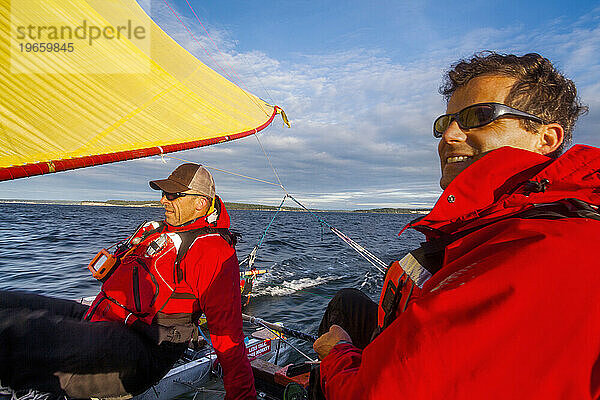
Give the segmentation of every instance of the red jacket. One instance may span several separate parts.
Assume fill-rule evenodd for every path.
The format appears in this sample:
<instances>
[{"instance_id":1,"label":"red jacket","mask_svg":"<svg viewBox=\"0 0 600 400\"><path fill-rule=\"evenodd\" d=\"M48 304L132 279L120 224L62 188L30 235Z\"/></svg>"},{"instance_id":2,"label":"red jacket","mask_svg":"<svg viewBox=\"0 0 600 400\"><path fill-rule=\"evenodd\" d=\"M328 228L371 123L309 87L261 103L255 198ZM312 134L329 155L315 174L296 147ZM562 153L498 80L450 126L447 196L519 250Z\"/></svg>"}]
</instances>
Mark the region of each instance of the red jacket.
<instances>
[{"instance_id":1,"label":"red jacket","mask_svg":"<svg viewBox=\"0 0 600 400\"><path fill-rule=\"evenodd\" d=\"M246 352L242 328L241 309L240 274L238 260L234 249L218 234L199 237L190 248L181 265L186 274L186 280L191 287L198 301L199 306L205 313L210 333L211 340L223 370L223 380L226 392L226 399L256 399L252 370ZM229 228L229 217L223 204L217 227Z\"/></svg>"},{"instance_id":2,"label":"red jacket","mask_svg":"<svg viewBox=\"0 0 600 400\"><path fill-rule=\"evenodd\" d=\"M181 244L181 237L172 233L190 231L206 227L229 228L230 219L221 201L220 214L214 224L209 225L204 217L180 227L166 225L156 233L143 240L130 257L131 261L123 260L121 267L125 272L117 270L108 279L88 312L88 319L95 321L113 320L131 322L128 311L124 311L107 300L107 296L126 306L127 310L134 310L134 296L135 290L131 291L132 282L127 277L132 274L125 269L139 260L144 262L148 273L133 280L139 283L139 291L145 291L146 296L142 296L142 306L149 315L139 320L150 323L151 331L159 330L159 340L185 342L191 339L192 330L197 329L192 323L203 311L206 316L212 344L222 367L227 399L256 399L252 370L246 352L242 327L239 265L235 251L219 233L201 234L195 238L180 263L180 275L174 267L174 262ZM159 236L167 238L161 242L163 247L155 246L156 252L148 257L149 244ZM158 227L157 222L147 225L142 232ZM148 289L157 283L161 290Z\"/></svg>"},{"instance_id":3,"label":"red jacket","mask_svg":"<svg viewBox=\"0 0 600 400\"><path fill-rule=\"evenodd\" d=\"M321 364L322 386L328 399L600 399L600 260L595 253L600 239L600 221L586 218L526 219L510 215L521 212L534 204L549 203L566 198L576 198L594 205L600 204L600 149L584 146L575 146L555 161L541 155L508 147L493 151L462 172L443 193L431 213L411 227L425 233L429 240L476 227L482 227L447 246L441 269L426 282L420 291L416 286L406 309L363 352L349 344L337 344ZM549 180L544 191L530 193L522 183Z\"/></svg>"}]
</instances>

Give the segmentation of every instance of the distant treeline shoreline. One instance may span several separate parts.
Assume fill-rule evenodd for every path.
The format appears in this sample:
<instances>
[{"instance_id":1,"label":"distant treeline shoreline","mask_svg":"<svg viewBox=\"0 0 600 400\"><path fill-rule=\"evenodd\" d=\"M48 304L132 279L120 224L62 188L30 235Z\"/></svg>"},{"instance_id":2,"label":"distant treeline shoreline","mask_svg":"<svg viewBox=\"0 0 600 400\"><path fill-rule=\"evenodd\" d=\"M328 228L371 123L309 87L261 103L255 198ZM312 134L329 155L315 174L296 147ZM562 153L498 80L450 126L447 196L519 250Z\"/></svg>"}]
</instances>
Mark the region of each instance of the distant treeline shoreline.
<instances>
[{"instance_id":1,"label":"distant treeline shoreline","mask_svg":"<svg viewBox=\"0 0 600 400\"><path fill-rule=\"evenodd\" d=\"M30 200L8 199L0 199L0 203L33 204L64 205L104 206L137 207L162 207L159 201L134 201L118 200L96 201L76 201L54 200ZM327 210L311 209L311 211L318 212L340 212L363 213L381 213L404 214L419 214L428 213L431 209L423 208L419 209L403 208L374 208L376 209L354 210ZM276 211L278 207L266 205L229 202L225 202L225 207L230 210L246 210L269 211ZM297 207L283 207L282 211L306 212L304 209Z\"/></svg>"}]
</instances>

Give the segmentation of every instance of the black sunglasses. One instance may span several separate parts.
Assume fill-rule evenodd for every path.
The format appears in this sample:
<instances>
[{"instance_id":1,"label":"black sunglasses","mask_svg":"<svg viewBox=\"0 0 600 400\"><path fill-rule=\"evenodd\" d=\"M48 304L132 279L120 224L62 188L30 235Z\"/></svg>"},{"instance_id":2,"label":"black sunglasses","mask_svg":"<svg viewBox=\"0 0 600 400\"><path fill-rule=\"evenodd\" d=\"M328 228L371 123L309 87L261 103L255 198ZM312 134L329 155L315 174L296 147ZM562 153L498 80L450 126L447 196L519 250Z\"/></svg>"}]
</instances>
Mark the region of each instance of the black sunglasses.
<instances>
[{"instance_id":1,"label":"black sunglasses","mask_svg":"<svg viewBox=\"0 0 600 400\"><path fill-rule=\"evenodd\" d=\"M185 193L179 192L173 193L167 192L163 190L162 192L162 196L166 198L169 201L173 201L178 198L180 197L191 196L201 196L206 197L205 195L199 194Z\"/></svg>"},{"instance_id":2,"label":"black sunglasses","mask_svg":"<svg viewBox=\"0 0 600 400\"><path fill-rule=\"evenodd\" d=\"M437 118L433 125L433 135L437 138L441 138L443 134L448 128L452 121L456 120L461 129L468 129L477 128L488 124L504 116L515 116L530 119L538 123L545 124L542 119L534 115L515 109L503 104L490 102L491 103L480 103L469 106L456 113L443 115Z\"/></svg>"}]
</instances>

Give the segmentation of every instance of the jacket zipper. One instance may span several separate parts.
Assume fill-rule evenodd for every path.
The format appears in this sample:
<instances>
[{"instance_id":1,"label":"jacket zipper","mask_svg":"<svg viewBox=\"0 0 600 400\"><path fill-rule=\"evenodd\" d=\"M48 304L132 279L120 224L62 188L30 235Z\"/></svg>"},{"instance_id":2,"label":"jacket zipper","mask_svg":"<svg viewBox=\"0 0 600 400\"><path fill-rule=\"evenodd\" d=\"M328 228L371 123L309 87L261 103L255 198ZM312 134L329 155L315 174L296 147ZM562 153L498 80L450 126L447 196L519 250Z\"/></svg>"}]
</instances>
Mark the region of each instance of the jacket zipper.
<instances>
[{"instance_id":1,"label":"jacket zipper","mask_svg":"<svg viewBox=\"0 0 600 400\"><path fill-rule=\"evenodd\" d=\"M139 279L138 266L134 264L133 267L133 292L136 311L139 312L141 311L140 299L139 294Z\"/></svg>"}]
</instances>

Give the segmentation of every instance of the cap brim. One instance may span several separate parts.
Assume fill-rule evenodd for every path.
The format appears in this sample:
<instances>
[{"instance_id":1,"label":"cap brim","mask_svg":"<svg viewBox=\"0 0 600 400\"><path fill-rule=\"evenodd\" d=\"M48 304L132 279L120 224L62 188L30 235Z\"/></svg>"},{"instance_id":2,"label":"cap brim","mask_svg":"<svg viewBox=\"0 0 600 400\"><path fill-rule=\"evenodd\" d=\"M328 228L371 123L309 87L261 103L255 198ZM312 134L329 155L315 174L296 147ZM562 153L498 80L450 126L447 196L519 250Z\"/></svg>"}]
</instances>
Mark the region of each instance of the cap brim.
<instances>
[{"instance_id":1,"label":"cap brim","mask_svg":"<svg viewBox=\"0 0 600 400\"><path fill-rule=\"evenodd\" d=\"M155 190L162 190L169 193L173 193L182 192L190 190L187 186L168 179L158 180L149 182L150 187Z\"/></svg>"}]
</instances>

